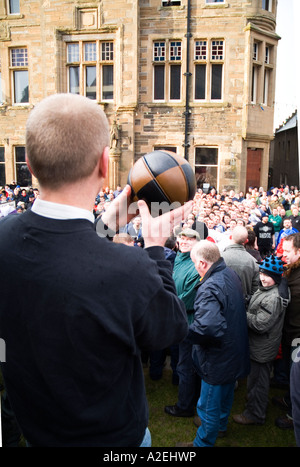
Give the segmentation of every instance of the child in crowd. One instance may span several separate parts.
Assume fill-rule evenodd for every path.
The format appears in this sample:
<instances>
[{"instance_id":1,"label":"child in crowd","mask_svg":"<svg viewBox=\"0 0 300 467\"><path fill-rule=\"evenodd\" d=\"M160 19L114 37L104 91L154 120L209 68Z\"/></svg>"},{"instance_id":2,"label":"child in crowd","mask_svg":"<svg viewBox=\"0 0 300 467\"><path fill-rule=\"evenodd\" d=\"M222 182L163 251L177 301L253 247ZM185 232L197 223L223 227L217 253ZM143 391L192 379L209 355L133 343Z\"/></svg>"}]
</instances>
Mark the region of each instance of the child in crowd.
<instances>
[{"instance_id":1,"label":"child in crowd","mask_svg":"<svg viewBox=\"0 0 300 467\"><path fill-rule=\"evenodd\" d=\"M247 380L247 401L245 411L241 414L233 415L233 420L237 423L244 425L261 425L265 422L271 373L273 363L278 353L281 340L285 310L290 300L290 295L286 280L282 278L283 264L281 260L273 255L265 258L259 267L261 284L258 290L253 294L247 310L247 320L249 331L249 338L251 365L251 370Z\"/></svg>"}]
</instances>

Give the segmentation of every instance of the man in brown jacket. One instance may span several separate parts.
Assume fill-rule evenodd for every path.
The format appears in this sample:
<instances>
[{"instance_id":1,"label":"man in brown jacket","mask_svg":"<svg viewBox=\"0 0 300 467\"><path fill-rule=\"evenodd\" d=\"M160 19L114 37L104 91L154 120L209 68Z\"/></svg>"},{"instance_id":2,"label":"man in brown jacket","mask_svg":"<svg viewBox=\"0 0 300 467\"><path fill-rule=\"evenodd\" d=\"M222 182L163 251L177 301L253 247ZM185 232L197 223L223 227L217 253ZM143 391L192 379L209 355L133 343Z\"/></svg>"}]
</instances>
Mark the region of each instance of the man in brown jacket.
<instances>
[{"instance_id":1,"label":"man in brown jacket","mask_svg":"<svg viewBox=\"0 0 300 467\"><path fill-rule=\"evenodd\" d=\"M299 344L300 340L300 232L288 236L284 239L283 246L283 260L287 263L287 268L284 274L287 278L288 284L291 294L291 300L286 310L282 339L282 353L286 368L286 372L289 378L292 361L292 355ZM283 429L293 429L292 407L289 393L282 398L272 398L274 404L286 410L286 415L275 420L275 425Z\"/></svg>"}]
</instances>

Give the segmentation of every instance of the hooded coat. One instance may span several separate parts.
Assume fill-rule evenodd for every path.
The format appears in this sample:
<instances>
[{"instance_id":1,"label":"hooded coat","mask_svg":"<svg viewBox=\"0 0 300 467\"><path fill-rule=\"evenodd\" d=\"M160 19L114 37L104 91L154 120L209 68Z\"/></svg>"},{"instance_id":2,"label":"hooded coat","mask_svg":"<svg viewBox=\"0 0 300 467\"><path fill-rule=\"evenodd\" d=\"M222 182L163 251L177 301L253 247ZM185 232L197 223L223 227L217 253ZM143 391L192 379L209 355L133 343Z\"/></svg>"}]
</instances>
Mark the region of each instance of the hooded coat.
<instances>
[{"instance_id":1,"label":"hooded coat","mask_svg":"<svg viewBox=\"0 0 300 467\"><path fill-rule=\"evenodd\" d=\"M285 289L283 293L287 300L282 300L280 295L278 286L274 285L269 287L260 286L251 299L247 312L247 320L249 328L249 335L250 355L251 359L260 363L270 362L276 358L279 348L282 336L282 331L286 306L289 301L288 287L286 281L282 281L281 289L283 286Z\"/></svg>"}]
</instances>

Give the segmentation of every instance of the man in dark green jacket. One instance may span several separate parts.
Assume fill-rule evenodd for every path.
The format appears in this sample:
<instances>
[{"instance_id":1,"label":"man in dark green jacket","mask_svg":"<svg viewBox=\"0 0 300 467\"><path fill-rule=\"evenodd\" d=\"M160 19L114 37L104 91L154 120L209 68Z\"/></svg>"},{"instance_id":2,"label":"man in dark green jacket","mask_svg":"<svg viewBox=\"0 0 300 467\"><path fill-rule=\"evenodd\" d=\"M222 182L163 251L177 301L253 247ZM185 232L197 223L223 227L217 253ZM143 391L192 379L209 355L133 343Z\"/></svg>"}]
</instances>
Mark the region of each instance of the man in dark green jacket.
<instances>
[{"instance_id":1,"label":"man in dark green jacket","mask_svg":"<svg viewBox=\"0 0 300 467\"><path fill-rule=\"evenodd\" d=\"M176 256L174 264L173 277L175 283L178 296L184 303L186 308L188 324L191 324L194 319L194 302L196 294L196 286L199 283L200 277L190 256L190 252L195 244L201 239L197 231L187 228L182 231L179 235L179 251ZM175 405L165 406L165 411L168 415L183 417L190 417L194 415L194 408L199 394L199 389L197 384L198 380L197 376L194 370L192 359L192 347L189 341L183 340L179 345L179 358L177 366L177 371L179 378L178 397L178 401Z\"/></svg>"}]
</instances>

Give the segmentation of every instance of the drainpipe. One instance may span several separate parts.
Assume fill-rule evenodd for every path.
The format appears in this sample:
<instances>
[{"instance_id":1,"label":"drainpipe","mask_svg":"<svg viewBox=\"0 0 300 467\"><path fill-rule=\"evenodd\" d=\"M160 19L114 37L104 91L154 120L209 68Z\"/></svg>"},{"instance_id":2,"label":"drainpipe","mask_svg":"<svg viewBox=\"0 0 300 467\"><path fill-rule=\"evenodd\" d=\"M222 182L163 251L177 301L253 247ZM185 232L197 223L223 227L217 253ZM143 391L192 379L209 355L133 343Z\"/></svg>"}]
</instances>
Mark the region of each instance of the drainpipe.
<instances>
[{"instance_id":1,"label":"drainpipe","mask_svg":"<svg viewBox=\"0 0 300 467\"><path fill-rule=\"evenodd\" d=\"M189 150L190 144L188 140L188 130L190 113L191 113L189 106L189 88L191 73L189 69L190 57L190 39L192 35L190 31L191 25L191 4L190 0L188 0L187 5L187 33L184 35L187 39L186 65L186 71L184 74L186 77L186 106L184 114L185 116L185 129L184 152L184 156L187 161L189 157Z\"/></svg>"}]
</instances>

